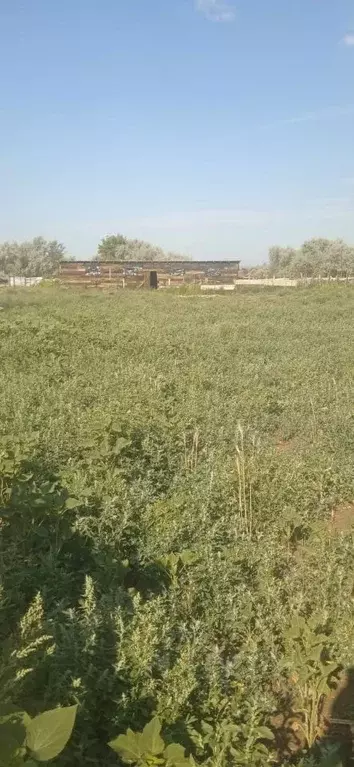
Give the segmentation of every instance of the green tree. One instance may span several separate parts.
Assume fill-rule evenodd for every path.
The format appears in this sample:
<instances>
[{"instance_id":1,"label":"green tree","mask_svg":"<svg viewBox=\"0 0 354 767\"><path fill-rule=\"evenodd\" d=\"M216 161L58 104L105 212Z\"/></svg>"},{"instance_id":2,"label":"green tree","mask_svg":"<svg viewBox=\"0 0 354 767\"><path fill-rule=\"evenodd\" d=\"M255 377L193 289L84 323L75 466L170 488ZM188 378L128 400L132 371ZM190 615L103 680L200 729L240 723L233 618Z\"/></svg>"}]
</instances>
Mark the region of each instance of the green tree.
<instances>
[{"instance_id":1,"label":"green tree","mask_svg":"<svg viewBox=\"0 0 354 767\"><path fill-rule=\"evenodd\" d=\"M99 244L97 253L99 261L155 261L174 260L183 261L184 257L179 254L170 252L166 252L161 248L141 240L125 238L124 236L118 234L104 237Z\"/></svg>"},{"instance_id":2,"label":"green tree","mask_svg":"<svg viewBox=\"0 0 354 767\"><path fill-rule=\"evenodd\" d=\"M349 247L342 239L332 240L321 238L314 238L304 242L292 264L292 269L294 276L298 276L302 275L307 277L328 276L335 277L346 276L352 272L354 263L353 252L353 248Z\"/></svg>"},{"instance_id":3,"label":"green tree","mask_svg":"<svg viewBox=\"0 0 354 767\"><path fill-rule=\"evenodd\" d=\"M289 247L272 246L269 251L269 265L272 276L286 276L296 255L296 249Z\"/></svg>"},{"instance_id":4,"label":"green tree","mask_svg":"<svg viewBox=\"0 0 354 767\"><path fill-rule=\"evenodd\" d=\"M269 268L272 275L276 276L309 277L344 277L354 273L354 248L348 245L342 239L331 240L324 238L313 238L304 242L301 248L297 249L274 246L269 250Z\"/></svg>"},{"instance_id":5,"label":"green tree","mask_svg":"<svg viewBox=\"0 0 354 767\"><path fill-rule=\"evenodd\" d=\"M0 271L6 275L35 277L40 276L47 277L55 275L58 269L60 262L64 259L65 253L65 246L56 240L48 241L41 237L37 237L30 241L26 241L19 243L15 241L11 242L6 242L0 245Z\"/></svg>"},{"instance_id":6,"label":"green tree","mask_svg":"<svg viewBox=\"0 0 354 767\"><path fill-rule=\"evenodd\" d=\"M117 234L115 235L109 235L104 237L101 241L98 246L98 251L97 251L99 260L104 261L109 261L120 260L117 256L117 248L124 246L127 241L123 235Z\"/></svg>"}]
</instances>

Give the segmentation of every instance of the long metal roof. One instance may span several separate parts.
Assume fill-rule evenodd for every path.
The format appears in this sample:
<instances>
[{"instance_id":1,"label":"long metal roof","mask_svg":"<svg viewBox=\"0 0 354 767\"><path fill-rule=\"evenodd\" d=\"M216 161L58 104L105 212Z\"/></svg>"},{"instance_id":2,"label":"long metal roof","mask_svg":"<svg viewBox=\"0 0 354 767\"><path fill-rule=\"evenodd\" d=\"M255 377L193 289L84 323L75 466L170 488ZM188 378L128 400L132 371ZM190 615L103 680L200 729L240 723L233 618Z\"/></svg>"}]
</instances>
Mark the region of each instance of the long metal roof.
<instances>
[{"instance_id":1,"label":"long metal roof","mask_svg":"<svg viewBox=\"0 0 354 767\"><path fill-rule=\"evenodd\" d=\"M240 264L240 260L196 260L192 261L172 260L141 261L115 260L110 261L96 260L75 260L71 261L62 261L60 265L61 267L78 265L91 266L95 265L104 266L143 267L148 268L153 265L154 267L169 266L179 267L181 268L186 267L191 268L203 266L204 267L220 267L235 266Z\"/></svg>"}]
</instances>

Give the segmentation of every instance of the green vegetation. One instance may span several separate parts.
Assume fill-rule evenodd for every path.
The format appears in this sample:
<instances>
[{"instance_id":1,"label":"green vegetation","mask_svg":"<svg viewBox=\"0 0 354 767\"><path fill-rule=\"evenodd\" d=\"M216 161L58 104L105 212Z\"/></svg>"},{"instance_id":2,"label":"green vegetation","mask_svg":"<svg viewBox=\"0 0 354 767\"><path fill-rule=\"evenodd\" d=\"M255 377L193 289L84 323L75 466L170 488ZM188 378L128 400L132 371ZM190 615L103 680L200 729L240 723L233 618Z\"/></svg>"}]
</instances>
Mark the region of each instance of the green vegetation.
<instances>
[{"instance_id":1,"label":"green vegetation","mask_svg":"<svg viewBox=\"0 0 354 767\"><path fill-rule=\"evenodd\" d=\"M16 242L17 241L0 243L0 285L9 276L32 277L52 277L56 275L60 264L66 257L66 251L65 246L56 240L48 241L41 237L35 237L32 241ZM140 240L127 238L122 235L110 235L103 238L100 242L97 249L97 257L99 261L132 260L143 261L156 260L160 261L167 260L183 261L184 257L177 253L164 251L163 249Z\"/></svg>"},{"instance_id":2,"label":"green vegetation","mask_svg":"<svg viewBox=\"0 0 354 767\"><path fill-rule=\"evenodd\" d=\"M10 704L2 704L0 711L0 762L3 767L20 767L25 763L29 767L39 762L46 762L55 758L62 752L71 736L76 716L77 705L63 708L59 707L50 711L46 711L32 718L25 712L19 710Z\"/></svg>"},{"instance_id":3,"label":"green vegetation","mask_svg":"<svg viewBox=\"0 0 354 767\"><path fill-rule=\"evenodd\" d=\"M184 261L185 257L173 252L166 252L161 248L144 241L136 239L129 239L120 234L115 235L108 235L101 240L98 246L97 256L100 261L158 261L171 260Z\"/></svg>"},{"instance_id":4,"label":"green vegetation","mask_svg":"<svg viewBox=\"0 0 354 767\"><path fill-rule=\"evenodd\" d=\"M243 292L207 298L170 292L77 293L54 287L0 292L0 514L0 685L3 703L34 718L46 709L78 706L74 733L55 763L63 767L119 765L120 761L141 765L185 765L191 761L211 767L262 767L267 763L317 765L316 743L323 738L322 704L340 672L352 665L354 644L354 571L352 522L354 518L353 408L354 378L354 291L345 285L272 292ZM339 764L336 747L328 746L325 764Z\"/></svg>"},{"instance_id":5,"label":"green vegetation","mask_svg":"<svg viewBox=\"0 0 354 767\"><path fill-rule=\"evenodd\" d=\"M33 240L21 242L5 242L0 244L0 276L24 276L29 277L44 276L49 277L56 274L60 263L64 258L65 254L65 249L64 245L55 240L51 241L47 241L42 237L35 237Z\"/></svg>"},{"instance_id":6,"label":"green vegetation","mask_svg":"<svg viewBox=\"0 0 354 767\"><path fill-rule=\"evenodd\" d=\"M347 244L341 239L333 240L322 238L314 238L307 241L299 248L273 246L269 251L269 263L260 267L255 267L250 270L251 276L275 276L295 278L345 278L354 275L354 247Z\"/></svg>"}]
</instances>

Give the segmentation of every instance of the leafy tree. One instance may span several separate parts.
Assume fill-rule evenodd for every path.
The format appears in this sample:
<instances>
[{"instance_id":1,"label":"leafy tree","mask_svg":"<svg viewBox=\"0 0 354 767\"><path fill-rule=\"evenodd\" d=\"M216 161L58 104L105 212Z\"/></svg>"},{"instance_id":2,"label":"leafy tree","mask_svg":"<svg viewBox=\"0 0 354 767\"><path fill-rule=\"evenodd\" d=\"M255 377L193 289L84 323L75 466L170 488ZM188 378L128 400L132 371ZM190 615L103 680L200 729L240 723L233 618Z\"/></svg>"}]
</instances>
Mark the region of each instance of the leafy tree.
<instances>
[{"instance_id":1,"label":"leafy tree","mask_svg":"<svg viewBox=\"0 0 354 767\"><path fill-rule=\"evenodd\" d=\"M273 246L269 251L269 264L270 270L272 275L285 275L296 255L296 249L289 247L285 247Z\"/></svg>"},{"instance_id":2,"label":"leafy tree","mask_svg":"<svg viewBox=\"0 0 354 767\"><path fill-rule=\"evenodd\" d=\"M99 261L155 261L174 260L183 261L184 257L179 254L165 251L159 247L138 239L129 239L119 234L104 237L99 244L97 253Z\"/></svg>"},{"instance_id":3,"label":"leafy tree","mask_svg":"<svg viewBox=\"0 0 354 767\"><path fill-rule=\"evenodd\" d=\"M6 242L0 245L0 271L6 275L21 276L50 276L55 275L60 263L64 259L65 253L65 246L56 240L48 241L41 237L37 237L30 241L25 241L21 243L15 242Z\"/></svg>"},{"instance_id":4,"label":"leafy tree","mask_svg":"<svg viewBox=\"0 0 354 767\"><path fill-rule=\"evenodd\" d=\"M269 252L269 267L272 274L276 276L309 277L329 277L346 276L354 272L354 248L348 245L342 239L332 240L321 238L313 238L304 242L300 249L272 247Z\"/></svg>"},{"instance_id":5,"label":"leafy tree","mask_svg":"<svg viewBox=\"0 0 354 767\"><path fill-rule=\"evenodd\" d=\"M98 256L99 260L104 261L109 261L118 260L116 254L118 248L124 246L127 241L125 237L119 234L114 235L108 235L102 239L98 246Z\"/></svg>"},{"instance_id":6,"label":"leafy tree","mask_svg":"<svg viewBox=\"0 0 354 767\"><path fill-rule=\"evenodd\" d=\"M270 268L267 264L261 264L250 268L244 271L240 276L251 279L266 279L271 277L272 275Z\"/></svg>"}]
</instances>

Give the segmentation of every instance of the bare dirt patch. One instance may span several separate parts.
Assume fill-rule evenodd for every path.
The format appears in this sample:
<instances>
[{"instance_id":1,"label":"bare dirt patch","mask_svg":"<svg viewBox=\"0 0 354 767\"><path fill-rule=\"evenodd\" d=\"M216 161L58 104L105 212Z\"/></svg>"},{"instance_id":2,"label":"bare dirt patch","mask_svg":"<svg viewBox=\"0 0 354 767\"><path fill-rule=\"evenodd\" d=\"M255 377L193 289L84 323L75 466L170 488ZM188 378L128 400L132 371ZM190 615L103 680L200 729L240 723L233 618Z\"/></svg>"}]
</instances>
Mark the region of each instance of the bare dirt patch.
<instances>
[{"instance_id":1,"label":"bare dirt patch","mask_svg":"<svg viewBox=\"0 0 354 767\"><path fill-rule=\"evenodd\" d=\"M342 744L342 750L343 764L352 764L354 731L354 673L352 667L346 671L342 672L339 678L337 687L325 700L322 712L322 733L325 740Z\"/></svg>"},{"instance_id":2,"label":"bare dirt patch","mask_svg":"<svg viewBox=\"0 0 354 767\"><path fill-rule=\"evenodd\" d=\"M278 713L271 718L271 725L274 730L275 740L275 745L278 755L281 760L285 757L291 756L302 750L306 745L304 737L300 729L298 720L294 714L290 711L285 711L287 712Z\"/></svg>"},{"instance_id":3,"label":"bare dirt patch","mask_svg":"<svg viewBox=\"0 0 354 767\"><path fill-rule=\"evenodd\" d=\"M318 728L317 733L318 743L333 743L340 744L343 758L343 765L352 765L350 758L353 752L354 728L354 669L350 668L341 672L331 693L322 700L318 712ZM275 744L280 761L303 750L306 746L306 741L302 727L304 721L302 713L298 711L290 695L284 692L280 709L271 719L271 725L274 730Z\"/></svg>"},{"instance_id":4,"label":"bare dirt patch","mask_svg":"<svg viewBox=\"0 0 354 767\"><path fill-rule=\"evenodd\" d=\"M276 443L276 452L279 454L289 453L293 451L295 449L296 445L296 440L293 438L291 438L287 440L285 439L278 439Z\"/></svg>"},{"instance_id":5,"label":"bare dirt patch","mask_svg":"<svg viewBox=\"0 0 354 767\"><path fill-rule=\"evenodd\" d=\"M330 528L335 532L347 532L351 530L354 526L354 503L350 502L343 502L332 509L331 513Z\"/></svg>"}]
</instances>

